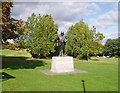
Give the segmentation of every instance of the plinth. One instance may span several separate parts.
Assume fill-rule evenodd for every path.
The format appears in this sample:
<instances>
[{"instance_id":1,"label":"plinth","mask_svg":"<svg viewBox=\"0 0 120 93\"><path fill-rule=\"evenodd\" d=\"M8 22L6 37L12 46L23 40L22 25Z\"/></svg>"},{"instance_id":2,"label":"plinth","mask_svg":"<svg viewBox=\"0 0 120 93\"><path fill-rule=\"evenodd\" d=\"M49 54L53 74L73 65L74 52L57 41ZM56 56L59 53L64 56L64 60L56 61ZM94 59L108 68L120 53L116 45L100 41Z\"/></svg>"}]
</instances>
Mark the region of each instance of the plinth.
<instances>
[{"instance_id":1,"label":"plinth","mask_svg":"<svg viewBox=\"0 0 120 93\"><path fill-rule=\"evenodd\" d=\"M74 70L73 57L67 56L56 56L52 57L52 62L51 71L57 73L69 72L73 72Z\"/></svg>"}]
</instances>

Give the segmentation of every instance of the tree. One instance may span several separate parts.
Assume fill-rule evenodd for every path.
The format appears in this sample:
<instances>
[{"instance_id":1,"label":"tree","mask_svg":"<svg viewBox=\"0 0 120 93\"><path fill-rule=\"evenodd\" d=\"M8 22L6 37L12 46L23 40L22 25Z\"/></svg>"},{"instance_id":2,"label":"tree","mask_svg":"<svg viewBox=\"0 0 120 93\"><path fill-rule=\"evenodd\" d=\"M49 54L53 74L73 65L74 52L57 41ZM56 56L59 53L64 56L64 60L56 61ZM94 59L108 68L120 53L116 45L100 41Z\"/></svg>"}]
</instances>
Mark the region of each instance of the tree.
<instances>
[{"instance_id":1,"label":"tree","mask_svg":"<svg viewBox=\"0 0 120 93\"><path fill-rule=\"evenodd\" d=\"M25 35L21 35L21 41L20 41L22 45L26 48L28 48L28 49L33 56L34 57L46 57L51 56L49 55L55 52L56 43L58 35L57 33L58 29L58 25L56 23L55 25L53 19L51 15L43 15L43 16L42 18L39 13L39 16L37 16L33 13L31 17L28 18L26 23L25 24L25 28L28 30L23 34Z\"/></svg>"},{"instance_id":2,"label":"tree","mask_svg":"<svg viewBox=\"0 0 120 93\"><path fill-rule=\"evenodd\" d=\"M14 39L18 38L21 33L22 35L24 30L23 25L23 21L21 20L17 20L11 17L10 15L11 11L10 10L12 6L13 8L13 2L7 2L8 1L6 0L6 2L3 2L2 3L2 22L1 20L2 24L1 22L0 25L2 25L2 41L6 42L8 38L9 39Z\"/></svg>"},{"instance_id":3,"label":"tree","mask_svg":"<svg viewBox=\"0 0 120 93\"><path fill-rule=\"evenodd\" d=\"M89 59L91 54L95 54L94 55L99 53L102 52L102 44L101 44L98 42L104 38L104 37L102 33L96 33L96 29L94 25L93 28L90 30L87 24L84 23L82 19L81 21L77 23L73 26L73 24L69 29L67 33L68 39L68 40L66 44L66 52L68 55L72 55L74 57L80 58L84 58L88 60Z\"/></svg>"},{"instance_id":4,"label":"tree","mask_svg":"<svg viewBox=\"0 0 120 93\"><path fill-rule=\"evenodd\" d=\"M119 55L119 51L120 47L119 44L120 46L120 37L116 39L108 39L105 44L104 46L104 50L103 51L104 55L111 55L112 56Z\"/></svg>"}]
</instances>

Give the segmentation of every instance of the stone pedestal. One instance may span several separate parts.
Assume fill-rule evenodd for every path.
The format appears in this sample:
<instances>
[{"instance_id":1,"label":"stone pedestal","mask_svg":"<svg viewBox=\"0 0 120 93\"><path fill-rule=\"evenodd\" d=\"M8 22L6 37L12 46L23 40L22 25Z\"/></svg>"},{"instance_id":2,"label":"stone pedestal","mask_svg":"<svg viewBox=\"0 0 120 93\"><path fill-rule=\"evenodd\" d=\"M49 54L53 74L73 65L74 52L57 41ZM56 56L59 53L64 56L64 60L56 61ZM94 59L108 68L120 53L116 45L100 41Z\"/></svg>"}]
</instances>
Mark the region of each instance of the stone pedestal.
<instances>
[{"instance_id":1,"label":"stone pedestal","mask_svg":"<svg viewBox=\"0 0 120 93\"><path fill-rule=\"evenodd\" d=\"M56 57L52 57L52 62L51 71L57 73L70 72L74 71L73 57L68 56L62 57L64 56L54 56Z\"/></svg>"}]
</instances>

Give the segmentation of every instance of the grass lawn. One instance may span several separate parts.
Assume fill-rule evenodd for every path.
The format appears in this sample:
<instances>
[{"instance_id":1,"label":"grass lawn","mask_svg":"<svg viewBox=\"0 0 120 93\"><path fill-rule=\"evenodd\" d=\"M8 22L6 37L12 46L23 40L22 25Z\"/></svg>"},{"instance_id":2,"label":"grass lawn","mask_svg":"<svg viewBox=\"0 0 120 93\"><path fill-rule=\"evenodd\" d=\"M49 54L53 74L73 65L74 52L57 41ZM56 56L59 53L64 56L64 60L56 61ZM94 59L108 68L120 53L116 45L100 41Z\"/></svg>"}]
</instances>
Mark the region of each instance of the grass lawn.
<instances>
[{"instance_id":1,"label":"grass lawn","mask_svg":"<svg viewBox=\"0 0 120 93\"><path fill-rule=\"evenodd\" d=\"M109 58L101 58L92 57L92 59L90 61L74 59L74 68L77 69L86 71L89 73L76 73L72 74L56 75L46 75L40 72L39 70L46 70L51 68L51 59L37 59L31 58L31 55L25 51L23 50L16 51L12 50L1 50L2 52L2 68L3 66L2 72L4 76L3 75L2 84L2 90L5 91L83 91L83 86L81 80L85 80L85 85L86 91L118 91L118 60L116 57L115 59Z\"/></svg>"}]
</instances>

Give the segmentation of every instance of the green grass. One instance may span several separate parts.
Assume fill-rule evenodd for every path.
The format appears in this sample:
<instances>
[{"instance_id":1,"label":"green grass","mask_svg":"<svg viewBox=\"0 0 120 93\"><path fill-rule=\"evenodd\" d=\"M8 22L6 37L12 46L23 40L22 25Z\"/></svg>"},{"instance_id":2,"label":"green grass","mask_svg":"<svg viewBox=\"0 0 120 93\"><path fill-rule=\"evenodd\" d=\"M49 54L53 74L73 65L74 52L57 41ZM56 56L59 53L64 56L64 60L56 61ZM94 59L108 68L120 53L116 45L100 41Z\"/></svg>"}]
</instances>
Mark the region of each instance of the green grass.
<instances>
[{"instance_id":1,"label":"green grass","mask_svg":"<svg viewBox=\"0 0 120 93\"><path fill-rule=\"evenodd\" d=\"M83 88L81 80L85 80L85 85L86 91L118 91L118 59L104 58L99 57L101 58L92 57L92 59L88 61L84 60L82 60L74 59L74 65L75 69L78 69L83 70L89 72L87 73L82 73L58 75L51 75L49 76L44 74L39 71L40 70L50 69L51 67L51 59L37 59L31 58L31 55L25 51L23 50L18 51L8 50L2 50L3 61L3 65L2 73L5 75L2 80L2 90L5 91L83 91Z\"/></svg>"}]
</instances>

